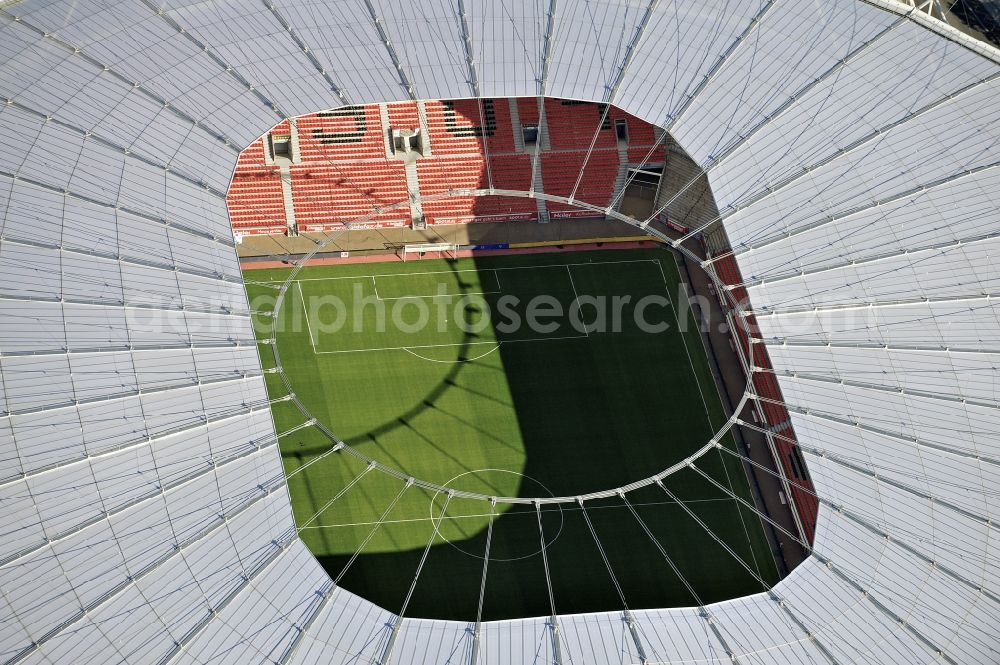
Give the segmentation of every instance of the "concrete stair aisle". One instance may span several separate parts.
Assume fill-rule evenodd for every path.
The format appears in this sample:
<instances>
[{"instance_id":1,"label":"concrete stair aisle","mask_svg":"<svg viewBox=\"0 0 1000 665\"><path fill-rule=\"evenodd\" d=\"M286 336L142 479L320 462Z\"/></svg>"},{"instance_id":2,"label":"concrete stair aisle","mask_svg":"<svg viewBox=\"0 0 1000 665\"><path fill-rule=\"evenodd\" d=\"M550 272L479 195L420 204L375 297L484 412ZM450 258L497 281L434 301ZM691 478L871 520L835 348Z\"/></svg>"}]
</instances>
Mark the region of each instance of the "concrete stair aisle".
<instances>
[{"instance_id":1,"label":"concrete stair aisle","mask_svg":"<svg viewBox=\"0 0 1000 665\"><path fill-rule=\"evenodd\" d=\"M542 150L546 151L551 150L551 143L549 135L546 116L544 98L538 98L539 116L539 142Z\"/></svg>"},{"instance_id":2,"label":"concrete stair aisle","mask_svg":"<svg viewBox=\"0 0 1000 665\"><path fill-rule=\"evenodd\" d=\"M388 109L386 103L379 103L378 106L381 128L382 138L384 145L386 158L393 158L392 139L389 130L390 125Z\"/></svg>"},{"instance_id":3,"label":"concrete stair aisle","mask_svg":"<svg viewBox=\"0 0 1000 665\"><path fill-rule=\"evenodd\" d=\"M427 117L425 100L418 100L416 104L420 124L420 128L422 140L422 154L425 156L431 156L433 153L433 149Z\"/></svg>"},{"instance_id":4,"label":"concrete stair aisle","mask_svg":"<svg viewBox=\"0 0 1000 665\"><path fill-rule=\"evenodd\" d=\"M539 97L537 101L538 107L538 143L533 149L531 189L536 192L544 192L544 185L541 170L542 170L540 153L551 149L551 143L549 138L546 120L544 98ZM548 222L549 218L546 201L536 197L536 207L540 222Z\"/></svg>"},{"instance_id":5,"label":"concrete stair aisle","mask_svg":"<svg viewBox=\"0 0 1000 665\"><path fill-rule=\"evenodd\" d=\"M615 181L612 195L608 202L608 206L618 198L620 207L620 200L619 196L625 186L628 174L628 144L624 141L618 141L617 145L617 149L619 161L619 166Z\"/></svg>"},{"instance_id":6,"label":"concrete stair aisle","mask_svg":"<svg viewBox=\"0 0 1000 665\"><path fill-rule=\"evenodd\" d=\"M509 105L515 150L522 154L525 150L524 137L520 119L517 101L514 97L507 100Z\"/></svg>"},{"instance_id":7,"label":"concrete stair aisle","mask_svg":"<svg viewBox=\"0 0 1000 665\"><path fill-rule=\"evenodd\" d=\"M426 228L426 220L424 217L422 208L418 174L416 160L407 160L404 166L407 188L410 212L411 224L413 229L421 229Z\"/></svg>"},{"instance_id":8,"label":"concrete stair aisle","mask_svg":"<svg viewBox=\"0 0 1000 665\"><path fill-rule=\"evenodd\" d=\"M532 172L531 187L532 191L545 193L542 175L541 161L540 156L537 154L533 156L532 165ZM546 200L540 198L535 198L536 208L540 222L547 222L549 219Z\"/></svg>"},{"instance_id":9,"label":"concrete stair aisle","mask_svg":"<svg viewBox=\"0 0 1000 665\"><path fill-rule=\"evenodd\" d=\"M291 236L298 235L298 229L295 215L293 193L291 178L291 171L289 165L283 165L279 167L282 195L287 233Z\"/></svg>"}]
</instances>

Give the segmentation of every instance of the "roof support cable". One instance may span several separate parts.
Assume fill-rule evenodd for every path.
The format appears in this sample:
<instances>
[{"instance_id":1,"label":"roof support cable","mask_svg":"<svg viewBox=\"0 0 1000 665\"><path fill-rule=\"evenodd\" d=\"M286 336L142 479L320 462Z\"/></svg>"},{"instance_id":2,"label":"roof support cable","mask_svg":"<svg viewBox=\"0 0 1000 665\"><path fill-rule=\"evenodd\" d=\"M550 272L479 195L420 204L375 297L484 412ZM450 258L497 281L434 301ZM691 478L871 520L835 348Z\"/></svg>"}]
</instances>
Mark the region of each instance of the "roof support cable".
<instances>
[{"instance_id":1,"label":"roof support cable","mask_svg":"<svg viewBox=\"0 0 1000 665\"><path fill-rule=\"evenodd\" d=\"M682 501L667 488L662 482L658 481L657 484L666 495L685 511L688 516L692 519L746 571L761 585L763 591L767 593L770 598L786 610L786 614L797 624L801 630L811 637L813 642L828 661L832 664L838 663L833 655L824 647L806 627L787 607L787 601L772 590L774 586L765 580L737 553ZM735 496L732 492L719 485L728 494ZM753 508L754 512L760 515L756 508ZM716 444L724 449L729 450L720 444ZM788 532L791 537L797 537Z\"/></svg>"},{"instance_id":2,"label":"roof support cable","mask_svg":"<svg viewBox=\"0 0 1000 665\"><path fill-rule=\"evenodd\" d=\"M564 665L560 632L558 617L555 604L549 564L548 563L547 550L548 544L545 537L541 516L541 509L539 501L535 501L534 505L539 533L540 547L546 582L550 610L549 625L553 652L552 657L553 665Z\"/></svg>"},{"instance_id":3,"label":"roof support cable","mask_svg":"<svg viewBox=\"0 0 1000 665\"><path fill-rule=\"evenodd\" d=\"M883 139L888 132L914 119L946 104L952 103L958 98L979 87L1000 79L1000 71L989 76L968 84L956 91L938 98L919 108L870 132L812 164L806 165L775 183L767 185L756 193L741 201L728 204L715 218L693 229L676 242L681 243L703 231L710 226L725 217L741 211L786 188L818 169L831 163L843 156L855 151L873 141ZM661 206L648 218L647 222L661 212L665 206ZM965 175L966 171L962 170L961 175Z\"/></svg>"},{"instance_id":4,"label":"roof support cable","mask_svg":"<svg viewBox=\"0 0 1000 665\"><path fill-rule=\"evenodd\" d=\"M667 115L668 122L664 128L666 133L670 133L679 122L685 113L694 105L695 101L708 85L715 78L732 56L744 44L748 43L748 39L757 29L773 7L777 4L777 0L768 0L761 8L742 32L716 60L712 66L692 92L688 94L685 100L673 115ZM646 226L651 221L661 214L673 200L672 198L668 203L654 210L650 216L642 222L642 226ZM678 194L678 196L696 181L704 174L705 170L701 169Z\"/></svg>"},{"instance_id":5,"label":"roof support cable","mask_svg":"<svg viewBox=\"0 0 1000 665\"><path fill-rule=\"evenodd\" d=\"M495 498L490 501L489 523L488 522L484 557L477 610L476 620L473 633L473 639L472 652L470 656L469 665L478 665L479 659L483 608L484 605L488 566L490 558L496 503Z\"/></svg>"},{"instance_id":6,"label":"roof support cable","mask_svg":"<svg viewBox=\"0 0 1000 665\"><path fill-rule=\"evenodd\" d=\"M837 661L834 657L815 637L788 607L786 599L778 595L773 589L773 585L769 583L720 537L683 502L666 487L663 483L658 481L657 484L665 494L681 508L693 520L743 568L762 587L762 591L766 592L770 599L778 604L798 627L806 634L813 638L813 642L824 656L832 665L836 665ZM735 660L734 654L730 654L731 658Z\"/></svg>"},{"instance_id":7,"label":"roof support cable","mask_svg":"<svg viewBox=\"0 0 1000 665\"><path fill-rule=\"evenodd\" d=\"M719 545L749 574L761 585L762 591L766 591L770 590L772 585L762 578L760 574L743 559L735 550L712 530L703 520L669 489L664 485L662 481L657 481L657 484L663 492L685 512L704 531Z\"/></svg>"},{"instance_id":8,"label":"roof support cable","mask_svg":"<svg viewBox=\"0 0 1000 665\"><path fill-rule=\"evenodd\" d=\"M374 467L370 464L358 474L308 519L300 525L296 527L296 532L300 533L307 528L323 514L332 504L343 496L368 474Z\"/></svg>"},{"instance_id":9,"label":"roof support cable","mask_svg":"<svg viewBox=\"0 0 1000 665\"><path fill-rule=\"evenodd\" d=\"M1000 607L1000 594L968 578L938 561L933 559L911 545L881 528L869 519L836 502L821 497L818 493L804 485L796 484L797 488L813 497L821 504L825 506L838 515L848 519L897 547L918 558L968 589L985 597ZM735 451L723 448L729 454L777 478L779 476L775 471ZM833 566L825 556L824 561L829 566Z\"/></svg>"},{"instance_id":10,"label":"roof support cable","mask_svg":"<svg viewBox=\"0 0 1000 665\"><path fill-rule=\"evenodd\" d=\"M575 200L576 195L583 178L585 170L601 132L605 126L612 105L616 100L620 86L640 44L645 36L645 30L660 0L650 0L647 5L643 16L634 31L620 65L618 65L615 79L605 86L604 107L598 124L592 136L591 141L582 163L575 183L568 197L571 201Z\"/></svg>"},{"instance_id":11,"label":"roof support cable","mask_svg":"<svg viewBox=\"0 0 1000 665\"><path fill-rule=\"evenodd\" d=\"M288 473L286 477L289 480L297 475L315 463L321 461L330 455L343 449L347 445L343 442L339 441L330 448L330 449Z\"/></svg>"},{"instance_id":12,"label":"roof support cable","mask_svg":"<svg viewBox=\"0 0 1000 665\"><path fill-rule=\"evenodd\" d=\"M542 58L542 71L536 82L538 94L536 100L538 111L538 132L537 141L532 154L532 172L531 187L534 192L534 184L540 181L540 156L543 147L548 141L547 135L548 131L544 103L547 92L548 77L556 35L556 21L558 0L549 0L549 5L546 14L546 22Z\"/></svg>"},{"instance_id":13,"label":"roof support cable","mask_svg":"<svg viewBox=\"0 0 1000 665\"><path fill-rule=\"evenodd\" d=\"M410 80L394 46L384 26L383 21L379 16L371 0L364 0L370 19L378 34L379 38L387 52L397 72L400 84L404 89L410 99L416 101L417 99L414 87Z\"/></svg>"},{"instance_id":14,"label":"roof support cable","mask_svg":"<svg viewBox=\"0 0 1000 665\"><path fill-rule=\"evenodd\" d=\"M623 502L644 532L659 552L675 576L679 579L694 601L698 608L700 616L704 619L716 638L726 651L727 654L731 659L734 653L723 636L712 614L708 611L699 595L669 555L660 541L651 530L627 497L626 492L619 492L619 496Z\"/></svg>"},{"instance_id":15,"label":"roof support cable","mask_svg":"<svg viewBox=\"0 0 1000 665\"><path fill-rule=\"evenodd\" d=\"M482 128L483 156L489 191L492 192L495 188L492 173L492 169L490 161L489 146L489 133L487 129L487 125L484 113L483 100L477 97L476 101L478 111L480 126Z\"/></svg>"},{"instance_id":16,"label":"roof support cable","mask_svg":"<svg viewBox=\"0 0 1000 665\"><path fill-rule=\"evenodd\" d=\"M341 581L355 561L362 553L378 531L398 502L409 488L413 485L413 479L408 479L403 486L383 511L364 539L355 550L340 572L334 580L334 585L339 587Z\"/></svg>"},{"instance_id":17,"label":"roof support cable","mask_svg":"<svg viewBox=\"0 0 1000 665\"><path fill-rule=\"evenodd\" d=\"M392 624L391 632L380 658L376 661L376 665L388 665L391 661L396 640L405 617L408 607L416 588L423 567L428 557L430 550L440 533L439 528L441 523L445 516L449 503L454 496L452 492L448 492L440 512L435 521L432 522L432 533L425 547L400 611Z\"/></svg>"},{"instance_id":18,"label":"roof support cable","mask_svg":"<svg viewBox=\"0 0 1000 665\"><path fill-rule=\"evenodd\" d=\"M641 639L639 629L629 608L620 584L586 510L583 499L579 498L577 502L588 529L595 543L622 604L623 608L622 618L628 629L635 647L640 663L644 665L650 662Z\"/></svg>"},{"instance_id":19,"label":"roof support cable","mask_svg":"<svg viewBox=\"0 0 1000 665\"><path fill-rule=\"evenodd\" d=\"M761 130L772 123L811 91L842 71L844 67L855 60L863 53L889 33L907 22L905 17L899 17L872 37L859 45L817 77L813 78L805 85L789 97L785 102L769 113L747 131L738 135L737 139L718 153L709 157L709 162L695 178L706 175L745 145ZM696 181L692 180L684 186L678 196Z\"/></svg>"},{"instance_id":20,"label":"roof support cable","mask_svg":"<svg viewBox=\"0 0 1000 665\"><path fill-rule=\"evenodd\" d=\"M232 152L239 153L241 149L236 146L231 138L212 129L200 121L189 115L167 100L137 81L106 65L77 47L34 25L20 16L14 14L9 11L14 5L0 8L0 16L5 16L13 22L25 27L38 36L79 58L109 75L113 78L140 93L180 119L198 129L217 141L223 144Z\"/></svg>"},{"instance_id":21,"label":"roof support cable","mask_svg":"<svg viewBox=\"0 0 1000 665\"><path fill-rule=\"evenodd\" d=\"M471 30L469 24L467 10L465 4L465 0L458 0L458 11L460 22L465 59L469 77L469 83L473 96L478 99L481 94L477 68L473 48Z\"/></svg>"}]
</instances>

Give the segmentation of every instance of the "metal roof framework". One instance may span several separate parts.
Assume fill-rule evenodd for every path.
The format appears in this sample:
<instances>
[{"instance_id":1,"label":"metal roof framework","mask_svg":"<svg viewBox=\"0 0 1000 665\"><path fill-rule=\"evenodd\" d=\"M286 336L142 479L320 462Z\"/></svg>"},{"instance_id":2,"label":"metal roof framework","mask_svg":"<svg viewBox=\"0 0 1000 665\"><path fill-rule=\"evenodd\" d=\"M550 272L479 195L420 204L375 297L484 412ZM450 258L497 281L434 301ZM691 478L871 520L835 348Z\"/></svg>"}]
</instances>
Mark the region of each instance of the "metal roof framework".
<instances>
[{"instance_id":1,"label":"metal roof framework","mask_svg":"<svg viewBox=\"0 0 1000 665\"><path fill-rule=\"evenodd\" d=\"M1000 509L1000 399L996 381L1000 326L996 304L1000 149L1000 55L912 7L889 0L834 0L817 5L783 0L711 0L700 3L557 0L188 2L34 0L0 7L0 204L0 505L0 660L31 663L466 662L990 663L1000 661L1000 569L996 542ZM822 506L812 557L767 593L702 607L564 615L530 619L469 623L400 618L337 587L296 537L273 426L223 198L239 151L280 119L344 103L540 94L614 104L668 131L708 175Z\"/></svg>"}]
</instances>

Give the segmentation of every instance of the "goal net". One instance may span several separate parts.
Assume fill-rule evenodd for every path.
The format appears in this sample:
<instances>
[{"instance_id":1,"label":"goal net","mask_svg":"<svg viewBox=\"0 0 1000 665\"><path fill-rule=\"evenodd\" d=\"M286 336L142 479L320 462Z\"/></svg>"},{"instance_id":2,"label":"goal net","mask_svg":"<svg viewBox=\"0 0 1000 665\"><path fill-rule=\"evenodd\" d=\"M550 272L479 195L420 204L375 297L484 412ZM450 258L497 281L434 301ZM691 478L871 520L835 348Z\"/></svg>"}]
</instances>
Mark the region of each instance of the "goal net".
<instances>
[{"instance_id":1,"label":"goal net","mask_svg":"<svg viewBox=\"0 0 1000 665\"><path fill-rule=\"evenodd\" d=\"M400 248L399 253L403 261L426 258L456 258L459 245L448 243L415 243L413 244L405 244Z\"/></svg>"}]
</instances>

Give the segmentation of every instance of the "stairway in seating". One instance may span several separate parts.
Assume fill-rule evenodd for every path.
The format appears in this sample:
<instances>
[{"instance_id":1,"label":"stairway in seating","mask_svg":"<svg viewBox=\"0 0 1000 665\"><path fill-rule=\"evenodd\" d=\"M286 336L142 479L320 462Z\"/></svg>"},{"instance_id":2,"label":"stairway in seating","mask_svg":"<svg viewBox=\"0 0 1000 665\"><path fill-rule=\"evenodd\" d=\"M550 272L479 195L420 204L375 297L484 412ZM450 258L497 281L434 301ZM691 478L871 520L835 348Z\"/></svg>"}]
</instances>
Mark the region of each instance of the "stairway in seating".
<instances>
[{"instance_id":1,"label":"stairway in seating","mask_svg":"<svg viewBox=\"0 0 1000 665\"><path fill-rule=\"evenodd\" d=\"M539 143L543 151L551 150L552 146L548 127L544 100L539 97L538 104L538 112L539 116L538 120L539 134Z\"/></svg>"},{"instance_id":2,"label":"stairway in seating","mask_svg":"<svg viewBox=\"0 0 1000 665\"><path fill-rule=\"evenodd\" d=\"M542 167L540 155L533 155L532 166L531 191L545 193L542 175ZM536 206L539 222L548 222L549 218L547 206L547 202L541 198L535 198ZM537 145L533 150L538 150Z\"/></svg>"},{"instance_id":3,"label":"stairway in seating","mask_svg":"<svg viewBox=\"0 0 1000 665\"><path fill-rule=\"evenodd\" d=\"M298 235L298 230L295 216L293 194L291 178L292 176L290 166L286 165L281 165L279 169L283 202L287 232L289 236L294 236Z\"/></svg>"},{"instance_id":4,"label":"stairway in seating","mask_svg":"<svg viewBox=\"0 0 1000 665\"><path fill-rule=\"evenodd\" d=\"M628 172L628 145L626 141L617 141L617 149L619 161L619 166L617 175L615 180L612 197L608 202L609 207L617 198L619 206L621 202L620 196L627 180Z\"/></svg>"},{"instance_id":5,"label":"stairway in seating","mask_svg":"<svg viewBox=\"0 0 1000 665\"><path fill-rule=\"evenodd\" d=\"M426 222L423 213L417 168L417 163L415 159L406 160L404 165L410 213L411 223L413 229L422 229L426 228Z\"/></svg>"},{"instance_id":6,"label":"stairway in seating","mask_svg":"<svg viewBox=\"0 0 1000 665\"><path fill-rule=\"evenodd\" d=\"M510 112L511 123L513 134L513 139L516 152L523 153L525 150L523 131L521 124L517 102L516 98L509 98L508 101Z\"/></svg>"},{"instance_id":7,"label":"stairway in seating","mask_svg":"<svg viewBox=\"0 0 1000 665\"><path fill-rule=\"evenodd\" d=\"M532 169L532 191L545 193L542 175L541 153L552 149L546 120L544 98L538 98L538 142L533 151ZM535 198L539 220L543 223L550 221L546 201L540 198Z\"/></svg>"},{"instance_id":8,"label":"stairway in seating","mask_svg":"<svg viewBox=\"0 0 1000 665\"><path fill-rule=\"evenodd\" d=\"M428 157L433 154L432 142L427 118L426 105L424 100L418 100L416 104L420 125L422 141L422 152L423 156Z\"/></svg>"},{"instance_id":9,"label":"stairway in seating","mask_svg":"<svg viewBox=\"0 0 1000 665\"><path fill-rule=\"evenodd\" d=\"M390 160L393 156L392 143L392 139L390 135L390 123L388 109L386 103L380 103L378 106L382 137L386 158Z\"/></svg>"}]
</instances>

